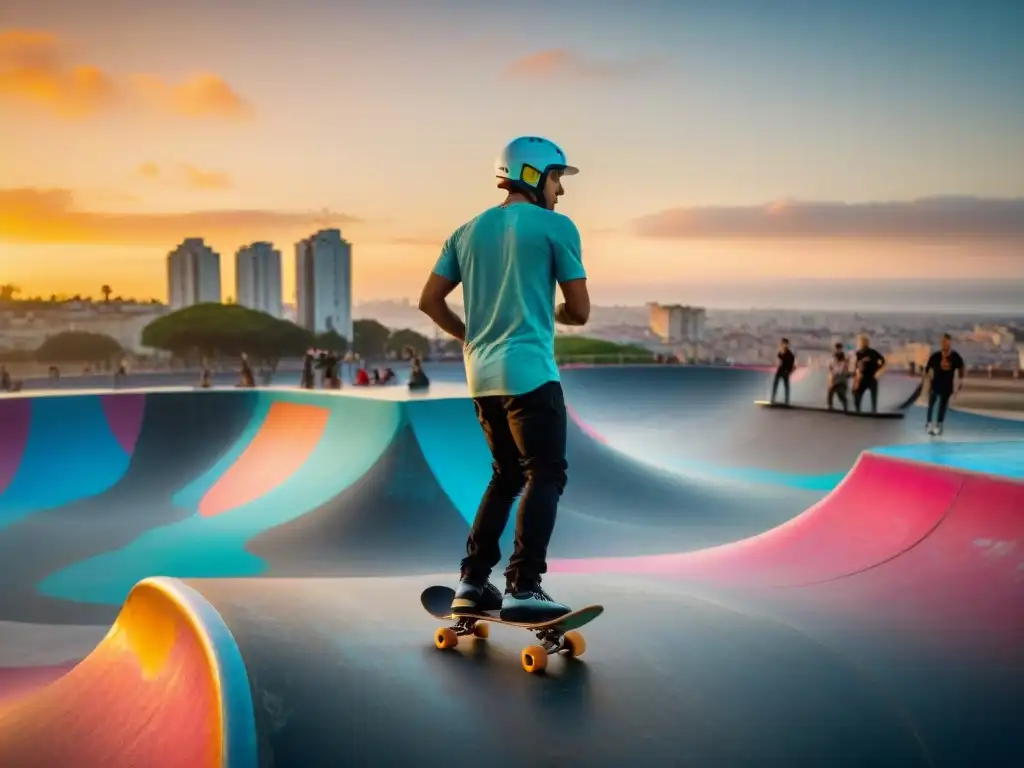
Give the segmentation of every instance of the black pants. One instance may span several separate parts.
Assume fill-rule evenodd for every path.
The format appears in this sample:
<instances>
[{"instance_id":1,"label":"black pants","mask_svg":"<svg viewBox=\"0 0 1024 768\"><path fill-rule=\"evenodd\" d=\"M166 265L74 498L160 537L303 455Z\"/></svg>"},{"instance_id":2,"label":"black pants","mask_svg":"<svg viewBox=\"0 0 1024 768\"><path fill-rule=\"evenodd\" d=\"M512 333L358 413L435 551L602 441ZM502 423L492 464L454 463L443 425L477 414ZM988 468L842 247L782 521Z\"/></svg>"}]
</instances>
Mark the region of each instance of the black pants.
<instances>
[{"instance_id":1,"label":"black pants","mask_svg":"<svg viewBox=\"0 0 1024 768\"><path fill-rule=\"evenodd\" d=\"M938 402L937 424L943 424L946 414L948 405L952 392L950 391L937 391L933 388L929 393L927 416L926 421L931 424L934 407Z\"/></svg>"},{"instance_id":2,"label":"black pants","mask_svg":"<svg viewBox=\"0 0 1024 768\"><path fill-rule=\"evenodd\" d=\"M777 371L774 377L770 401L774 402L779 383L782 382L784 386L785 398L785 403L788 405L790 401L790 373Z\"/></svg>"},{"instance_id":3,"label":"black pants","mask_svg":"<svg viewBox=\"0 0 1024 768\"><path fill-rule=\"evenodd\" d=\"M871 396L872 413L877 412L878 382L874 377L861 379L859 385L853 389L855 410L861 412L861 404L863 397L866 392L870 392Z\"/></svg>"},{"instance_id":4,"label":"black pants","mask_svg":"<svg viewBox=\"0 0 1024 768\"><path fill-rule=\"evenodd\" d=\"M566 441L567 417L562 388L559 382L553 380L530 392L517 396L495 396L475 398L476 411L493 457L493 474L479 507L467 541L467 555L462 562L462 575L487 578L500 559L499 541L507 524L512 504L522 492L517 516L514 551L504 574L508 588L528 589L538 584L546 568L547 549L555 524L558 503L567 481Z\"/></svg>"},{"instance_id":5,"label":"black pants","mask_svg":"<svg viewBox=\"0 0 1024 768\"><path fill-rule=\"evenodd\" d=\"M848 411L848 397L847 382L845 381L835 383L828 389L827 404L829 409L833 410L833 401L836 397L841 404L844 412Z\"/></svg>"}]
</instances>

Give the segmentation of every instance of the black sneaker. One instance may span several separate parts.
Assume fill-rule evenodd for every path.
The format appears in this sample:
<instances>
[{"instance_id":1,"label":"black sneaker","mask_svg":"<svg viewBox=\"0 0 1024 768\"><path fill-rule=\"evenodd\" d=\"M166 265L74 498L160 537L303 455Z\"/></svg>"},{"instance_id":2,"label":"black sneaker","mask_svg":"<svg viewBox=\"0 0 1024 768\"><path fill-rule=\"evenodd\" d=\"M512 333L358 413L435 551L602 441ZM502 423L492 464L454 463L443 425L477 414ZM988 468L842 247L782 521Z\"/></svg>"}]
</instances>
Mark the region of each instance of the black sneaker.
<instances>
[{"instance_id":1,"label":"black sneaker","mask_svg":"<svg viewBox=\"0 0 1024 768\"><path fill-rule=\"evenodd\" d=\"M538 585L530 585L525 587L509 587L502 598L500 618L507 621L524 622L541 622L556 618L571 612L571 608L563 604L557 602Z\"/></svg>"},{"instance_id":2,"label":"black sneaker","mask_svg":"<svg viewBox=\"0 0 1024 768\"><path fill-rule=\"evenodd\" d=\"M498 588L485 579L481 580L466 576L461 579L456 589L451 608L453 614L468 613L476 613L501 610L502 604L502 595Z\"/></svg>"}]
</instances>

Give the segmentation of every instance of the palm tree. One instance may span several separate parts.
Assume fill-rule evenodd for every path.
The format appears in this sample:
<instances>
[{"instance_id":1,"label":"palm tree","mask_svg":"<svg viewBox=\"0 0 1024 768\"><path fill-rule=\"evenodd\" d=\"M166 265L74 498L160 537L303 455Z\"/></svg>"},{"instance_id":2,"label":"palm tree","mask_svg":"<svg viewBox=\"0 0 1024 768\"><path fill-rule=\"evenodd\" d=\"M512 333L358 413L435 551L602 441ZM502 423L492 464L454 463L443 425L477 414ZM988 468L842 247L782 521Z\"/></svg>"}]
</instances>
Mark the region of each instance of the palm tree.
<instances>
[{"instance_id":1,"label":"palm tree","mask_svg":"<svg viewBox=\"0 0 1024 768\"><path fill-rule=\"evenodd\" d=\"M7 283L7 284L0 285L0 301L9 301L13 300L15 296L21 292L20 287L16 285Z\"/></svg>"},{"instance_id":2,"label":"palm tree","mask_svg":"<svg viewBox=\"0 0 1024 768\"><path fill-rule=\"evenodd\" d=\"M105 284L101 288L101 292L104 298L104 303L109 303L110 299L110 295L112 294L112 290L110 286Z\"/></svg>"}]
</instances>

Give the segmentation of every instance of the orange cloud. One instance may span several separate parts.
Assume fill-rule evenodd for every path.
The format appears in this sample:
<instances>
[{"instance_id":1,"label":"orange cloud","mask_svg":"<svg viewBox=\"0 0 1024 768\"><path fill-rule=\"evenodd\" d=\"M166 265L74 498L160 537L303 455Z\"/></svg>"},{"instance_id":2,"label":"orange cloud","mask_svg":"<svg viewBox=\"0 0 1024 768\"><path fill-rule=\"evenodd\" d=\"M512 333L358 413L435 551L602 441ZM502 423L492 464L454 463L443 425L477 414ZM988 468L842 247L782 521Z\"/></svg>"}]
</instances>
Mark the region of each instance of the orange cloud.
<instances>
[{"instance_id":1,"label":"orange cloud","mask_svg":"<svg viewBox=\"0 0 1024 768\"><path fill-rule=\"evenodd\" d=\"M378 242L397 245L416 246L424 246L440 248L445 242L448 236L423 234L421 235L396 236L382 239Z\"/></svg>"},{"instance_id":2,"label":"orange cloud","mask_svg":"<svg viewBox=\"0 0 1024 768\"><path fill-rule=\"evenodd\" d=\"M61 42L50 32L32 30L0 30L0 95L14 102L43 108L62 118L74 119L87 116L116 104L119 98L118 90L111 77L96 67L85 65L69 65L63 61L64 50Z\"/></svg>"},{"instance_id":3,"label":"orange cloud","mask_svg":"<svg viewBox=\"0 0 1024 768\"><path fill-rule=\"evenodd\" d=\"M141 177L148 180L153 180L159 178L161 172L159 167L156 163L149 162L141 163L136 171L136 174Z\"/></svg>"},{"instance_id":4,"label":"orange cloud","mask_svg":"<svg viewBox=\"0 0 1024 768\"><path fill-rule=\"evenodd\" d=\"M262 239L269 234L280 236L300 235L321 227L361 223L359 218L343 214L333 214L325 211L303 212L265 210L212 210L170 213L100 212L78 209L74 193L68 189L0 188L0 242L23 244L42 244L172 245L187 236L202 236L211 239L235 239L240 242Z\"/></svg>"},{"instance_id":5,"label":"orange cloud","mask_svg":"<svg viewBox=\"0 0 1024 768\"><path fill-rule=\"evenodd\" d=\"M231 177L225 173L214 171L207 171L186 164L181 166L182 171L189 186L198 190L219 190L230 189L233 185Z\"/></svg>"},{"instance_id":6,"label":"orange cloud","mask_svg":"<svg viewBox=\"0 0 1024 768\"><path fill-rule=\"evenodd\" d=\"M225 190L233 187L233 182L230 175L222 172L202 169L183 163L178 166L179 174L184 184L193 189L206 191L217 190ZM146 162L139 165L136 171L136 175L148 181L154 181L166 176L164 171L158 164L151 162Z\"/></svg>"},{"instance_id":7,"label":"orange cloud","mask_svg":"<svg viewBox=\"0 0 1024 768\"><path fill-rule=\"evenodd\" d=\"M587 60L578 54L566 49L550 49L525 56L509 64L504 71L505 76L517 79L529 80L562 77L585 80L606 80L637 76L651 71L659 62L655 59L643 59L631 61L607 61Z\"/></svg>"},{"instance_id":8,"label":"orange cloud","mask_svg":"<svg viewBox=\"0 0 1024 768\"><path fill-rule=\"evenodd\" d=\"M153 75L133 75L132 81L137 91L152 107L190 118L215 118L229 120L249 120L255 115L251 105L243 98L225 81L217 75L209 73L198 73L189 76L179 84L170 84Z\"/></svg>"},{"instance_id":9,"label":"orange cloud","mask_svg":"<svg viewBox=\"0 0 1024 768\"><path fill-rule=\"evenodd\" d=\"M198 119L244 120L254 117L253 107L225 81L215 74L199 73L189 75L179 83L169 83L156 76L139 74L119 77L91 65L74 62L67 42L46 30L0 30L0 96L13 103L43 109L62 119L82 119L118 107L155 109L163 113Z\"/></svg>"}]
</instances>

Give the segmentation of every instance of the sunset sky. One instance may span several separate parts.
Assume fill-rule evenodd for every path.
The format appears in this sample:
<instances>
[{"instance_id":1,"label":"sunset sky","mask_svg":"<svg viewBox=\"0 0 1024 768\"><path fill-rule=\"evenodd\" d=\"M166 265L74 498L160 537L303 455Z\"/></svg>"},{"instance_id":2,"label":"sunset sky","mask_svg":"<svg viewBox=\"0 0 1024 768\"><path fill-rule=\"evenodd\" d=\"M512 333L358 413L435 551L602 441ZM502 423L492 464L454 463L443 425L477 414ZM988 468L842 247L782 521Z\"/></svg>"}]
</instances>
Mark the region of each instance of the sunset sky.
<instances>
[{"instance_id":1,"label":"sunset sky","mask_svg":"<svg viewBox=\"0 0 1024 768\"><path fill-rule=\"evenodd\" d=\"M285 254L285 301L294 291L293 242L324 225L338 226L354 246L356 300L416 295L449 231L501 198L491 167L501 145L517 135L540 134L559 142L581 174L567 180L561 209L580 225L593 294L598 301L700 301L701 284L798 277L1024 278L1024 1L820 2L740 0L518 0L337 0L179 0L147 4L122 0L6 0L0 7L0 281L17 283L25 294L98 293L104 282L123 295L166 298L164 256L185 236L202 236L221 253L225 297L234 293L233 252L245 242L271 239Z\"/></svg>"}]
</instances>

